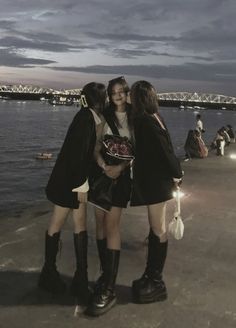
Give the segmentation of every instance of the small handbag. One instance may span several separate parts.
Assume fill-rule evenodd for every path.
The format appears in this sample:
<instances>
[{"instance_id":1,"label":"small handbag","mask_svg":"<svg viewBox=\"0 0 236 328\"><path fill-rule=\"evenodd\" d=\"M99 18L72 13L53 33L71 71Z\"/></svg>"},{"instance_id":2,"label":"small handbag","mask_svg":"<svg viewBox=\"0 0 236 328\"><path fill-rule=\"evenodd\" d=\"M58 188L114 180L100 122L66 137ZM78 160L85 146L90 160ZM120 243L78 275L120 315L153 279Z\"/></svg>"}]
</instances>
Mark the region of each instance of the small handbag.
<instances>
[{"instance_id":1,"label":"small handbag","mask_svg":"<svg viewBox=\"0 0 236 328\"><path fill-rule=\"evenodd\" d=\"M99 175L94 181L90 182L90 189L88 195L88 201L97 207L105 211L110 211L110 210L112 206L112 202L113 188L116 183L116 180L108 177L104 174Z\"/></svg>"},{"instance_id":2,"label":"small handbag","mask_svg":"<svg viewBox=\"0 0 236 328\"><path fill-rule=\"evenodd\" d=\"M168 226L168 232L177 240L179 240L183 238L184 232L184 224L180 215L181 210L180 209L180 189L181 188L177 187L176 194L176 202L174 216L173 218L170 222Z\"/></svg>"}]
</instances>

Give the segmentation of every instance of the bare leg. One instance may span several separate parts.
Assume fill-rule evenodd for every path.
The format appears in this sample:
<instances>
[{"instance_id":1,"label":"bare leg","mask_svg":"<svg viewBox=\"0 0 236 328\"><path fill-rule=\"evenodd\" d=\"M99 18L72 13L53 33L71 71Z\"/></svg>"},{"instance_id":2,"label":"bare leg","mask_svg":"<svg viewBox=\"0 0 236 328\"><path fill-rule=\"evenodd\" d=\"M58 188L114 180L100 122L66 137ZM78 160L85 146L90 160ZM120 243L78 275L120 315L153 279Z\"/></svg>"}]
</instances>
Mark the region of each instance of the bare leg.
<instances>
[{"instance_id":1,"label":"bare leg","mask_svg":"<svg viewBox=\"0 0 236 328\"><path fill-rule=\"evenodd\" d=\"M148 205L148 215L150 227L151 227L155 235L156 235L160 238L160 242L166 242L167 240L166 221L166 202L164 202L160 203L151 205Z\"/></svg>"},{"instance_id":2,"label":"bare leg","mask_svg":"<svg viewBox=\"0 0 236 328\"><path fill-rule=\"evenodd\" d=\"M53 234L59 232L64 224L70 210L69 208L66 208L56 205L55 204L52 216L49 224L48 233L51 236L53 236Z\"/></svg>"},{"instance_id":3,"label":"bare leg","mask_svg":"<svg viewBox=\"0 0 236 328\"><path fill-rule=\"evenodd\" d=\"M87 229L87 204L85 203L80 203L79 208L77 209L73 209L73 215L74 229L74 233L79 233L82 231L86 231Z\"/></svg>"}]
</instances>

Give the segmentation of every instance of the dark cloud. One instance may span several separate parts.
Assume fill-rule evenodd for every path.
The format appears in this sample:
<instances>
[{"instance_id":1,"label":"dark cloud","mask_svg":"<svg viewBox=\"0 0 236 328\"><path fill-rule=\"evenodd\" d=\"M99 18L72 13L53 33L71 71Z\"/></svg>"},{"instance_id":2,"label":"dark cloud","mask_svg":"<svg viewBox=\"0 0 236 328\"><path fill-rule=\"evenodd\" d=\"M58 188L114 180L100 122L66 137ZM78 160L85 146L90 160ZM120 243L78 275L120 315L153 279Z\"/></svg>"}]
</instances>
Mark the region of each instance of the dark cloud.
<instances>
[{"instance_id":1,"label":"dark cloud","mask_svg":"<svg viewBox=\"0 0 236 328\"><path fill-rule=\"evenodd\" d=\"M100 39L104 39L116 41L151 41L164 42L175 41L179 39L173 36L165 36L159 35L161 36L146 35L130 33L103 33L91 32L91 31L86 33L88 36L96 39L98 38Z\"/></svg>"},{"instance_id":2,"label":"dark cloud","mask_svg":"<svg viewBox=\"0 0 236 328\"><path fill-rule=\"evenodd\" d=\"M167 79L190 80L207 81L211 82L228 81L236 82L236 65L229 63L199 64L192 63L187 63L189 64L164 66L158 65L133 65L107 66L97 65L85 67L49 67L54 70L89 73L98 74L118 74L140 76L148 78Z\"/></svg>"},{"instance_id":3,"label":"dark cloud","mask_svg":"<svg viewBox=\"0 0 236 328\"><path fill-rule=\"evenodd\" d=\"M66 52L74 50L78 51L82 49L92 48L90 47L92 46L82 46L84 45L77 46L64 43L49 42L37 40L31 40L15 37L7 37L0 39L0 45L3 47L12 47L18 49L32 49L45 51L54 52Z\"/></svg>"},{"instance_id":4,"label":"dark cloud","mask_svg":"<svg viewBox=\"0 0 236 328\"><path fill-rule=\"evenodd\" d=\"M45 65L54 63L55 64L56 62L51 60L39 59L35 58L25 57L16 53L13 52L9 49L0 49L0 66L17 67L22 67L27 68L32 67L38 65Z\"/></svg>"},{"instance_id":5,"label":"dark cloud","mask_svg":"<svg viewBox=\"0 0 236 328\"><path fill-rule=\"evenodd\" d=\"M14 28L15 24L15 23L14 21L6 20L0 20L0 29L3 30L12 30Z\"/></svg>"},{"instance_id":6,"label":"dark cloud","mask_svg":"<svg viewBox=\"0 0 236 328\"><path fill-rule=\"evenodd\" d=\"M121 0L117 2L106 0L43 0L33 1L25 0L17 1L1 0L0 25L0 47L5 48L5 53L0 60L2 65L9 66L13 65L21 67L25 65L37 65L33 60L42 61L41 65L56 62L58 67L51 68L56 70L86 72L101 74L125 74L154 78L180 79L190 81L215 81L220 84L229 81L235 82L236 46L234 41L236 32L235 17L235 0L181 0L181 2L172 0ZM38 51L40 59L33 58L34 50ZM7 61L7 53L10 53Z\"/></svg>"},{"instance_id":7,"label":"dark cloud","mask_svg":"<svg viewBox=\"0 0 236 328\"><path fill-rule=\"evenodd\" d=\"M147 49L146 50L136 49L132 50L128 49L116 49L112 50L113 57L128 58L135 58L149 55L156 56L166 57L177 58L188 58L207 61L212 61L212 58L204 56L185 55L181 55L173 54L165 52L159 52ZM145 49L145 47L141 47L144 49Z\"/></svg>"}]
</instances>

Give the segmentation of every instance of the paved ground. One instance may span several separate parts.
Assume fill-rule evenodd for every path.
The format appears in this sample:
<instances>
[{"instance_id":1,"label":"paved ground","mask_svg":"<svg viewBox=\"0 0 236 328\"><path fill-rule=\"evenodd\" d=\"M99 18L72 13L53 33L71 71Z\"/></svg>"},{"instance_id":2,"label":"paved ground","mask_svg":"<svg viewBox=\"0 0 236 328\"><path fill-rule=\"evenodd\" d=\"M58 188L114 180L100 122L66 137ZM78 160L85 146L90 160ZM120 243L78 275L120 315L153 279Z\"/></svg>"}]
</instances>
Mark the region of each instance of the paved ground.
<instances>
[{"instance_id":1,"label":"paved ground","mask_svg":"<svg viewBox=\"0 0 236 328\"><path fill-rule=\"evenodd\" d=\"M182 202L182 214L185 224L185 236L180 242L170 238L168 256L164 274L169 294L168 301L146 305L137 305L132 303L130 292L131 281L143 272L146 251L143 242L148 229L145 208L128 208L124 213L122 224L122 235L123 243L117 290L119 304L107 314L97 319L90 319L82 315L75 317L74 312L75 307L73 298L69 294L61 298L54 298L38 290L36 286L39 272L43 261L44 234L52 206L47 202L40 208L30 208L19 217L11 217L0 220L0 328L28 327L33 328L50 327L65 328L82 327L145 328L190 328L231 328L236 327L236 259L235 243L236 237L236 161L229 158L229 151L236 151L236 146L231 145L224 157L218 157L214 154L203 160L193 160L183 163L185 178L182 188L186 195ZM63 248L61 257L58 262L58 266L69 285L74 268L74 259L71 221L69 220L63 232ZM89 209L89 229L90 235L89 244L89 273L91 281L97 278L99 267L95 244L92 209ZM171 200L168 211L170 219L173 211L173 204Z\"/></svg>"}]
</instances>

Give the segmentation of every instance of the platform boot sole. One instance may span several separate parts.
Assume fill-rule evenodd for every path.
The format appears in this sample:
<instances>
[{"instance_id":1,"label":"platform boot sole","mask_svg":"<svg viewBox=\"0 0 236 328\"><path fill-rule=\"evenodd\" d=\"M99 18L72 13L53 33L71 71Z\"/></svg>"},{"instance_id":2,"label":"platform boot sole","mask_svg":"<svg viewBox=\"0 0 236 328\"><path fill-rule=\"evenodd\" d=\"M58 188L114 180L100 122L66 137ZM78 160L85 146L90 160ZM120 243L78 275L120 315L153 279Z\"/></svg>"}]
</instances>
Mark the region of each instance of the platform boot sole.
<instances>
[{"instance_id":1,"label":"platform boot sole","mask_svg":"<svg viewBox=\"0 0 236 328\"><path fill-rule=\"evenodd\" d=\"M134 303L143 304L147 303L151 303L165 301L168 297L166 290L160 293L161 292L152 291L154 292L145 295L141 295L137 292L139 291L132 290L132 294Z\"/></svg>"},{"instance_id":2,"label":"platform boot sole","mask_svg":"<svg viewBox=\"0 0 236 328\"><path fill-rule=\"evenodd\" d=\"M106 307L102 308L96 307L98 308L93 309L89 309L89 308L85 311L85 315L86 314L90 316L97 317L104 314L110 310L111 308L115 306L117 302L117 298L115 297Z\"/></svg>"}]
</instances>

